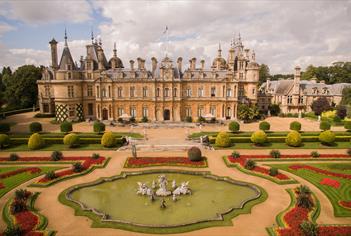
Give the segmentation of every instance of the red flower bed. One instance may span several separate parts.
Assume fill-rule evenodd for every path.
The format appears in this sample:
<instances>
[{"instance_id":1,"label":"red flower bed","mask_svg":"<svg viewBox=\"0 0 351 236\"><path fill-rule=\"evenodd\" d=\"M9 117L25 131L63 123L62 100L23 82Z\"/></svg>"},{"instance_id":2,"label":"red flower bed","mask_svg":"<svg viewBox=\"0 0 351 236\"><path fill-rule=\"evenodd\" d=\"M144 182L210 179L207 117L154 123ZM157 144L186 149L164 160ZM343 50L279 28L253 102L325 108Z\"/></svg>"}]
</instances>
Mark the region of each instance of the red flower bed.
<instances>
[{"instance_id":1,"label":"red flower bed","mask_svg":"<svg viewBox=\"0 0 351 236\"><path fill-rule=\"evenodd\" d=\"M307 165L300 165L296 164L298 165L290 165L289 168L293 170L297 170L302 169L310 170L320 174L323 174L331 176L343 178L347 179L351 179L351 175L348 174L338 173L326 170L311 166Z\"/></svg>"},{"instance_id":2,"label":"red flower bed","mask_svg":"<svg viewBox=\"0 0 351 236\"><path fill-rule=\"evenodd\" d=\"M342 236L350 236L351 234L351 227L349 226L320 226L318 230L320 236L335 236L333 235Z\"/></svg>"},{"instance_id":3,"label":"red flower bed","mask_svg":"<svg viewBox=\"0 0 351 236\"><path fill-rule=\"evenodd\" d=\"M350 208L351 210L351 201L339 201L339 204L344 207L346 208Z\"/></svg>"},{"instance_id":4,"label":"red flower bed","mask_svg":"<svg viewBox=\"0 0 351 236\"><path fill-rule=\"evenodd\" d=\"M6 188L5 187L5 185L4 184L0 182L0 189Z\"/></svg>"},{"instance_id":5,"label":"red flower bed","mask_svg":"<svg viewBox=\"0 0 351 236\"><path fill-rule=\"evenodd\" d=\"M274 176L269 175L269 169L263 167L257 166L251 170L251 171L260 173L266 175L268 175L274 178L276 178L280 180L290 180L290 178L284 174L280 173ZM235 158L231 156L228 157L228 160L233 163L237 163L241 165L243 167L245 166L246 160L247 160L249 156L243 156L243 155L238 158Z\"/></svg>"},{"instance_id":6,"label":"red flower bed","mask_svg":"<svg viewBox=\"0 0 351 236\"><path fill-rule=\"evenodd\" d=\"M28 172L32 174L36 173L40 173L41 171L41 169L36 167L30 167L26 168L16 169L17 170L7 172L0 174L0 179L4 179L21 173Z\"/></svg>"},{"instance_id":7,"label":"red flower bed","mask_svg":"<svg viewBox=\"0 0 351 236\"><path fill-rule=\"evenodd\" d=\"M187 158L181 157L150 157L134 158L130 157L126 160L125 167L140 167L147 166L160 165L164 164L164 165L168 164L172 165L193 166L197 166L201 167L202 166L206 166L206 162L205 160L199 161L192 161Z\"/></svg>"},{"instance_id":8,"label":"red flower bed","mask_svg":"<svg viewBox=\"0 0 351 236\"><path fill-rule=\"evenodd\" d=\"M320 184L329 186L335 188L339 188L340 186L340 182L336 180L328 178L323 178L320 182Z\"/></svg>"},{"instance_id":9,"label":"red flower bed","mask_svg":"<svg viewBox=\"0 0 351 236\"><path fill-rule=\"evenodd\" d=\"M90 168L91 166L96 165L102 164L107 159L103 157L99 157L98 159L94 159L90 157L67 157L62 159L63 161L68 160L73 161L73 160L78 162L79 161L83 161L82 166L84 171ZM72 170L74 169L66 169L68 170L64 170L55 172L55 173L57 177L58 178L71 175L74 174L76 174L77 173ZM52 181L51 179L47 179L45 176L38 181L40 183L46 183Z\"/></svg>"},{"instance_id":10,"label":"red flower bed","mask_svg":"<svg viewBox=\"0 0 351 236\"><path fill-rule=\"evenodd\" d=\"M33 214L32 212L27 210L27 211L20 212L14 215L17 224L18 223L20 225L21 229L25 231L25 233L27 233L33 230L35 230L36 226L37 225L39 220L37 215Z\"/></svg>"}]
</instances>

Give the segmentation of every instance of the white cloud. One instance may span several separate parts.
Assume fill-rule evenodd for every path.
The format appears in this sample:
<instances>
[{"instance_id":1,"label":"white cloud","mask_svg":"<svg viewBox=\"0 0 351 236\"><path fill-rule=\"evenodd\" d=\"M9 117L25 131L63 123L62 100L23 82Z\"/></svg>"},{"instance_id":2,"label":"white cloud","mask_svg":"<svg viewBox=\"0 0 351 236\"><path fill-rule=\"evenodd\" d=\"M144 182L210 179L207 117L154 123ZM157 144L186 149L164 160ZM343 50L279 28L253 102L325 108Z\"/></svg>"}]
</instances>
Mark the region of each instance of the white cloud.
<instances>
[{"instance_id":1,"label":"white cloud","mask_svg":"<svg viewBox=\"0 0 351 236\"><path fill-rule=\"evenodd\" d=\"M14 1L2 2L1 6L0 15L8 18L18 20L28 24L35 25L60 22L77 23L84 22L91 19L92 10L90 5L86 0L80 1L62 1L52 0L48 1L32 0L27 0L25 1Z\"/></svg>"},{"instance_id":2,"label":"white cloud","mask_svg":"<svg viewBox=\"0 0 351 236\"><path fill-rule=\"evenodd\" d=\"M0 22L0 37L5 33L9 31L10 31L17 29L13 26L9 25L10 24Z\"/></svg>"}]
</instances>

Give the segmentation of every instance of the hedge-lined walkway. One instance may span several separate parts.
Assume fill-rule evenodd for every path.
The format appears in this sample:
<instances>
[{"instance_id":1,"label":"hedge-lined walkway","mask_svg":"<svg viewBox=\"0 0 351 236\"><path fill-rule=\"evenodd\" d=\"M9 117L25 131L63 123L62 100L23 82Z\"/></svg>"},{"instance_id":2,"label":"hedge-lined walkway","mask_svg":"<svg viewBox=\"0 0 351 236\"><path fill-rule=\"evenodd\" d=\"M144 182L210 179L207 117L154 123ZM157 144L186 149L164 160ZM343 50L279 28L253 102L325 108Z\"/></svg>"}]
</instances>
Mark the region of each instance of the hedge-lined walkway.
<instances>
[{"instance_id":1,"label":"hedge-lined walkway","mask_svg":"<svg viewBox=\"0 0 351 236\"><path fill-rule=\"evenodd\" d=\"M227 168L222 159L222 155L228 155L232 152L228 150L214 151L204 150L203 155L208 157L209 168L202 168L198 171L209 171L213 174L221 176L228 176L234 179L255 183L263 187L269 193L269 198L264 202L254 207L251 214L241 215L233 219L233 226L229 227L216 227L185 233L180 235L266 235L265 228L273 225L277 214L285 209L290 204L290 198L285 188L293 188L297 184L289 185L279 185L267 180L258 177L245 174L234 168ZM75 216L72 208L62 205L57 199L58 195L64 190L72 185L95 180L100 177L105 177L119 174L122 171L129 171L123 167L126 158L130 156L130 152L100 151L99 153L104 156L109 156L113 157L105 169L98 169L87 175L62 182L48 188L29 188L30 191L41 191L42 193L37 201L36 206L42 214L49 218L49 222L48 229L58 230L58 235L143 235L142 234L114 229L96 228L90 228L91 222L87 217ZM321 191L308 182L299 178L295 178L302 183L308 185L320 201L322 206L321 213L318 223L338 224L351 222L349 218L335 218L333 215L333 209L329 201ZM185 152L150 152L146 153L139 152L138 156L185 156ZM48 156L51 152L43 152L29 152L17 153L21 156ZM239 152L247 154L269 154L269 150L238 150ZM90 155L92 151L72 151L64 154L72 156L85 155ZM195 169L182 167L152 167L148 168L133 169L133 171L149 169ZM2 206L13 193L13 190L0 199L0 206ZM344 153L346 150L319 150L320 153ZM308 154L309 150L294 150L293 154ZM281 153L286 154L291 154L292 150L282 150ZM31 181L19 187L21 188L27 186ZM5 227L1 220L0 228ZM0 153L0 156L6 156L6 153ZM292 176L289 172L285 174Z\"/></svg>"}]
</instances>

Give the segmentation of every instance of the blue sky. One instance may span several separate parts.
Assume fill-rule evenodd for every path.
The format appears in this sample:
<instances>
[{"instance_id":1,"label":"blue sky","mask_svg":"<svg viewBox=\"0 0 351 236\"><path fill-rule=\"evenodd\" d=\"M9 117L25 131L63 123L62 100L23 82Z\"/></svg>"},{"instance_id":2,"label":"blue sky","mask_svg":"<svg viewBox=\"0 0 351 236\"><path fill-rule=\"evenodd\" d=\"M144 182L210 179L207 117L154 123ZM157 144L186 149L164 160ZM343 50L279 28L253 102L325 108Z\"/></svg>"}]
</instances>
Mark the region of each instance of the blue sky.
<instances>
[{"instance_id":1,"label":"blue sky","mask_svg":"<svg viewBox=\"0 0 351 236\"><path fill-rule=\"evenodd\" d=\"M328 65L336 61L351 60L351 7L351 1L228 1L79 1L29 1L0 1L0 66L5 65L16 67L25 64L49 65L50 57L48 42L54 37L59 42L59 51L62 47L65 27L67 28L70 49L75 60L85 53L85 45L90 42L91 27L96 35L101 37L107 57L111 56L114 42L117 43L118 55L127 66L130 59L140 57L145 58L148 66L151 57L155 56L160 61L164 56L166 47L165 38L162 33L167 25L169 29L169 54L175 61L177 56L182 56L185 62L194 57L205 60L208 68L217 54L218 42L222 43L223 57L227 58L227 53L234 34L241 33L245 47L255 51L258 63L267 63L273 73L291 73L297 64L304 68L310 64L319 65Z\"/></svg>"}]
</instances>

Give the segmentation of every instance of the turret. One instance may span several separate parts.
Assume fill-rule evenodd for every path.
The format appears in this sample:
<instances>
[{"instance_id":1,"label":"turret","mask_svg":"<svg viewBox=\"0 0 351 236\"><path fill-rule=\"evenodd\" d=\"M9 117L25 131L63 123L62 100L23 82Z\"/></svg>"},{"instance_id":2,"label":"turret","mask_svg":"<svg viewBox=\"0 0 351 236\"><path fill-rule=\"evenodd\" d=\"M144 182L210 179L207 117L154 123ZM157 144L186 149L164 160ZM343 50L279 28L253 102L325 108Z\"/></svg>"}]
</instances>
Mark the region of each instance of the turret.
<instances>
[{"instance_id":1,"label":"turret","mask_svg":"<svg viewBox=\"0 0 351 236\"><path fill-rule=\"evenodd\" d=\"M50 44L51 52L51 57L52 61L51 65L53 69L57 69L58 67L58 62L57 47L57 43L58 43L54 38L48 43Z\"/></svg>"},{"instance_id":2,"label":"turret","mask_svg":"<svg viewBox=\"0 0 351 236\"><path fill-rule=\"evenodd\" d=\"M103 55L103 51L102 47L98 47L97 52L98 56L97 54L98 60L98 68L99 70L103 70L105 69L104 64L103 57L104 59Z\"/></svg>"}]
</instances>

